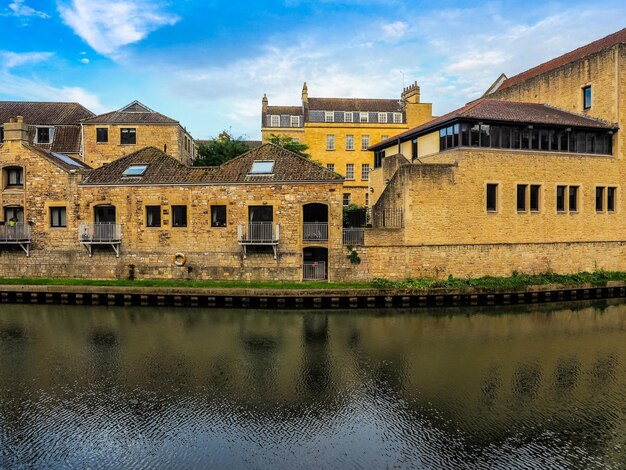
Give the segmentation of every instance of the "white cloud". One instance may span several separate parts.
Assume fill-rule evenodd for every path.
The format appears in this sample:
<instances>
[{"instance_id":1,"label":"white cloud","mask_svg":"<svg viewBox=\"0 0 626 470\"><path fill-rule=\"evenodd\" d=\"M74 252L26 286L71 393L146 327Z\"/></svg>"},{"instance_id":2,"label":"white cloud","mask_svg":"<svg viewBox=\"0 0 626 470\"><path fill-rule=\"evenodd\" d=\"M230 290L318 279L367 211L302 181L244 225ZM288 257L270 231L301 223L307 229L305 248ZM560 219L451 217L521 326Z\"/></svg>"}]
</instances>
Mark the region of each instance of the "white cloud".
<instances>
[{"instance_id":1,"label":"white cloud","mask_svg":"<svg viewBox=\"0 0 626 470\"><path fill-rule=\"evenodd\" d=\"M9 16L24 17L37 17L47 19L51 16L41 11L38 11L26 5L25 4L25 0L15 0L7 6L11 12Z\"/></svg>"},{"instance_id":2,"label":"white cloud","mask_svg":"<svg viewBox=\"0 0 626 470\"><path fill-rule=\"evenodd\" d=\"M400 39L406 35L409 29L409 25L405 22L401 21L395 21L397 22L383 24L381 27L383 33L383 37L391 41L395 41Z\"/></svg>"},{"instance_id":3,"label":"white cloud","mask_svg":"<svg viewBox=\"0 0 626 470\"><path fill-rule=\"evenodd\" d=\"M37 63L50 59L54 54L50 52L39 52L17 53L9 51L4 51L0 50L0 69L8 70L18 66Z\"/></svg>"},{"instance_id":4,"label":"white cloud","mask_svg":"<svg viewBox=\"0 0 626 470\"><path fill-rule=\"evenodd\" d=\"M79 61L84 64L89 64L90 62L91 61L87 58L83 58Z\"/></svg>"},{"instance_id":5,"label":"white cloud","mask_svg":"<svg viewBox=\"0 0 626 470\"><path fill-rule=\"evenodd\" d=\"M65 1L58 3L58 9L65 24L67 25L96 51L104 55L114 56L121 47L140 41L150 33L162 26L176 24L178 17L161 11L158 6L145 0L115 0L111 1L103 0L70 0L69 4Z\"/></svg>"}]
</instances>

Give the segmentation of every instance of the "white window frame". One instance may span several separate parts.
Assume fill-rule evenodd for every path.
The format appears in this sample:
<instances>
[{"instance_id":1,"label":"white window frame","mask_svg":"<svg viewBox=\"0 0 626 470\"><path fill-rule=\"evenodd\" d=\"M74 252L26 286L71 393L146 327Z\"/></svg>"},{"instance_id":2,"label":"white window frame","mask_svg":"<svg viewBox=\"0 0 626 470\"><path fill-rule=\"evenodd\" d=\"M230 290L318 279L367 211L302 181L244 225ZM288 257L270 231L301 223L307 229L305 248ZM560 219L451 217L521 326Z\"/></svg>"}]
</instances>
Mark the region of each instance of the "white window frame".
<instances>
[{"instance_id":1,"label":"white window frame","mask_svg":"<svg viewBox=\"0 0 626 470\"><path fill-rule=\"evenodd\" d=\"M346 136L346 142L345 149L348 151L350 151L354 150L354 135L350 134L349 134L347 135Z\"/></svg>"},{"instance_id":2,"label":"white window frame","mask_svg":"<svg viewBox=\"0 0 626 470\"><path fill-rule=\"evenodd\" d=\"M326 151L335 150L335 138L334 134L327 134L326 137Z\"/></svg>"},{"instance_id":3,"label":"white window frame","mask_svg":"<svg viewBox=\"0 0 626 470\"><path fill-rule=\"evenodd\" d=\"M290 121L291 127L300 127L300 116L293 116L292 114Z\"/></svg>"},{"instance_id":4,"label":"white window frame","mask_svg":"<svg viewBox=\"0 0 626 470\"><path fill-rule=\"evenodd\" d=\"M325 118L324 122L326 122L330 123L334 122L334 112L330 111L325 111Z\"/></svg>"},{"instance_id":5,"label":"white window frame","mask_svg":"<svg viewBox=\"0 0 626 470\"><path fill-rule=\"evenodd\" d=\"M396 112L394 112L393 115L393 123L397 123L401 124L403 121L402 117L402 113Z\"/></svg>"},{"instance_id":6,"label":"white window frame","mask_svg":"<svg viewBox=\"0 0 626 470\"><path fill-rule=\"evenodd\" d=\"M346 170L345 179L348 180L354 180L354 164L352 163L347 163L346 166Z\"/></svg>"},{"instance_id":7,"label":"white window frame","mask_svg":"<svg viewBox=\"0 0 626 470\"><path fill-rule=\"evenodd\" d=\"M270 115L270 127L280 127L280 115Z\"/></svg>"},{"instance_id":8,"label":"white window frame","mask_svg":"<svg viewBox=\"0 0 626 470\"><path fill-rule=\"evenodd\" d=\"M378 123L387 123L387 113L379 112L378 115Z\"/></svg>"},{"instance_id":9,"label":"white window frame","mask_svg":"<svg viewBox=\"0 0 626 470\"><path fill-rule=\"evenodd\" d=\"M53 142L54 136L54 127L52 126L36 126L35 137L35 143L46 144L50 144ZM49 138L48 142L39 142L39 129L48 129L49 134Z\"/></svg>"},{"instance_id":10,"label":"white window frame","mask_svg":"<svg viewBox=\"0 0 626 470\"><path fill-rule=\"evenodd\" d=\"M364 123L370 122L369 121L369 112L359 112L359 122Z\"/></svg>"},{"instance_id":11,"label":"white window frame","mask_svg":"<svg viewBox=\"0 0 626 470\"><path fill-rule=\"evenodd\" d=\"M361 149L366 151L370 144L370 136L368 135L362 135L361 142Z\"/></svg>"},{"instance_id":12,"label":"white window frame","mask_svg":"<svg viewBox=\"0 0 626 470\"><path fill-rule=\"evenodd\" d=\"M344 112L344 122L351 123L353 122L353 113L351 112Z\"/></svg>"},{"instance_id":13,"label":"white window frame","mask_svg":"<svg viewBox=\"0 0 626 470\"><path fill-rule=\"evenodd\" d=\"M365 181L369 180L370 164L362 164L361 167L361 180Z\"/></svg>"}]
</instances>

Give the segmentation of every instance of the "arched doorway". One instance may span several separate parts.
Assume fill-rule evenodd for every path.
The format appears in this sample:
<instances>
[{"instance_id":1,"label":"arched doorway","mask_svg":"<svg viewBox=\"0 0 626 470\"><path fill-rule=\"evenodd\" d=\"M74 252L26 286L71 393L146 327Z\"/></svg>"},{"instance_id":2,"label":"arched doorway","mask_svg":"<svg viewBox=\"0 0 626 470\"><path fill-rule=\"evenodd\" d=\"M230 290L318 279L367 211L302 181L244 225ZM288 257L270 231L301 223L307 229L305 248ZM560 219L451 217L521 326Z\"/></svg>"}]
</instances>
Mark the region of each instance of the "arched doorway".
<instances>
[{"instance_id":1,"label":"arched doorway","mask_svg":"<svg viewBox=\"0 0 626 470\"><path fill-rule=\"evenodd\" d=\"M326 204L316 203L311 203L303 205L303 240L313 242L328 242L328 207Z\"/></svg>"},{"instance_id":2,"label":"arched doorway","mask_svg":"<svg viewBox=\"0 0 626 470\"><path fill-rule=\"evenodd\" d=\"M326 280L328 277L328 249L325 247L305 247L303 250L303 280Z\"/></svg>"}]
</instances>

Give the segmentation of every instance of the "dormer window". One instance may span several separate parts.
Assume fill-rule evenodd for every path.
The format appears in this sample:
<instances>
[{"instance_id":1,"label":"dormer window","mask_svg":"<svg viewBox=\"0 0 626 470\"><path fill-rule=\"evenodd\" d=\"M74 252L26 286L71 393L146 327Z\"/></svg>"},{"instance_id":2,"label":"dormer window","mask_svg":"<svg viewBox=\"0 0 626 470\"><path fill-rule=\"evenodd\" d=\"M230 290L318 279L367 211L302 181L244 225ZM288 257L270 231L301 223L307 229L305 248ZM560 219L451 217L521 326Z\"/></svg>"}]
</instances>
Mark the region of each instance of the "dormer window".
<instances>
[{"instance_id":1,"label":"dormer window","mask_svg":"<svg viewBox=\"0 0 626 470\"><path fill-rule=\"evenodd\" d=\"M37 127L36 130L36 142L34 143L43 144L47 144L51 143L52 139L52 136L53 132L51 127Z\"/></svg>"},{"instance_id":2,"label":"dormer window","mask_svg":"<svg viewBox=\"0 0 626 470\"><path fill-rule=\"evenodd\" d=\"M275 127L280 127L280 115L271 115L270 118L270 126Z\"/></svg>"},{"instance_id":3,"label":"dormer window","mask_svg":"<svg viewBox=\"0 0 626 470\"><path fill-rule=\"evenodd\" d=\"M274 161L272 160L265 160L263 161L254 161L250 170L249 174L254 175L267 175L273 173Z\"/></svg>"},{"instance_id":4,"label":"dormer window","mask_svg":"<svg viewBox=\"0 0 626 470\"><path fill-rule=\"evenodd\" d=\"M334 122L334 112L325 112L325 122L330 122L328 123Z\"/></svg>"},{"instance_id":5,"label":"dormer window","mask_svg":"<svg viewBox=\"0 0 626 470\"><path fill-rule=\"evenodd\" d=\"M387 113L378 113L378 122L381 123L387 123Z\"/></svg>"},{"instance_id":6,"label":"dormer window","mask_svg":"<svg viewBox=\"0 0 626 470\"><path fill-rule=\"evenodd\" d=\"M291 116L291 127L299 127L300 125L300 117L298 116Z\"/></svg>"},{"instance_id":7,"label":"dormer window","mask_svg":"<svg viewBox=\"0 0 626 470\"><path fill-rule=\"evenodd\" d=\"M344 122L353 122L353 113L351 112L344 112Z\"/></svg>"},{"instance_id":8,"label":"dormer window","mask_svg":"<svg viewBox=\"0 0 626 470\"><path fill-rule=\"evenodd\" d=\"M131 165L123 172L123 176L130 177L137 177L142 176L145 172L148 166L147 164L133 164L135 165Z\"/></svg>"},{"instance_id":9,"label":"dormer window","mask_svg":"<svg viewBox=\"0 0 626 470\"><path fill-rule=\"evenodd\" d=\"M365 123L369 122L369 113L367 112L359 112L360 122Z\"/></svg>"},{"instance_id":10,"label":"dormer window","mask_svg":"<svg viewBox=\"0 0 626 470\"><path fill-rule=\"evenodd\" d=\"M396 123L402 123L402 113L396 112L394 112L393 115L393 122Z\"/></svg>"}]
</instances>

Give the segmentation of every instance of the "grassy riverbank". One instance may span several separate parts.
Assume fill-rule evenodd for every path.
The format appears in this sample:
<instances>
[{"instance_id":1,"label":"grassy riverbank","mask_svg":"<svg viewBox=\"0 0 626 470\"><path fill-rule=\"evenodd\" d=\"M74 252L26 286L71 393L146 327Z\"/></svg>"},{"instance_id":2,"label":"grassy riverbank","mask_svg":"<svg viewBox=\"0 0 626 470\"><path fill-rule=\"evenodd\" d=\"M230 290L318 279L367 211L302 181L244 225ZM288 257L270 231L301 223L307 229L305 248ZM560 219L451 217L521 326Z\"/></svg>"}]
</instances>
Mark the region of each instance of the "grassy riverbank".
<instances>
[{"instance_id":1,"label":"grassy riverbank","mask_svg":"<svg viewBox=\"0 0 626 470\"><path fill-rule=\"evenodd\" d=\"M626 272L615 272L595 271L572 274L561 274L547 273L534 275L515 273L508 277L495 277L489 276L474 278L456 278L451 276L446 279L420 278L411 278L400 281L391 281L386 279L378 278L371 282L330 283L324 282L277 282L215 281L148 280L108 280L21 278L0 278L0 284L11 285L115 286L150 287L236 288L279 289L318 289L322 290L333 289L396 289L400 288L419 289L448 288L467 288L501 289L505 290L552 284L570 285L589 284L603 285L609 281L626 281Z\"/></svg>"}]
</instances>

